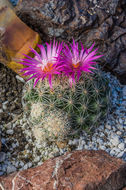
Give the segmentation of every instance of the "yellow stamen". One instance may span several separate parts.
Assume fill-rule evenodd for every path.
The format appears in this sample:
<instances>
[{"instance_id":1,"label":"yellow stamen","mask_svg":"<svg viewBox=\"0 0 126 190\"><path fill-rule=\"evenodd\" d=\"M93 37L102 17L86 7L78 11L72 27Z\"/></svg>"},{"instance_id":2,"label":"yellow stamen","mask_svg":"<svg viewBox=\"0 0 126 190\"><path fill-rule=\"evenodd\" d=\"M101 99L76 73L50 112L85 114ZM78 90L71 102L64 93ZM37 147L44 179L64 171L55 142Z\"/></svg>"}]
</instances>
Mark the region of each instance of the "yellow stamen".
<instances>
[{"instance_id":1,"label":"yellow stamen","mask_svg":"<svg viewBox=\"0 0 126 190\"><path fill-rule=\"evenodd\" d=\"M72 64L75 69L79 67L80 63L79 61L77 64Z\"/></svg>"},{"instance_id":2,"label":"yellow stamen","mask_svg":"<svg viewBox=\"0 0 126 190\"><path fill-rule=\"evenodd\" d=\"M52 66L54 65L51 63L46 63L48 64L44 67L43 71L45 72L49 72L54 68Z\"/></svg>"}]
</instances>

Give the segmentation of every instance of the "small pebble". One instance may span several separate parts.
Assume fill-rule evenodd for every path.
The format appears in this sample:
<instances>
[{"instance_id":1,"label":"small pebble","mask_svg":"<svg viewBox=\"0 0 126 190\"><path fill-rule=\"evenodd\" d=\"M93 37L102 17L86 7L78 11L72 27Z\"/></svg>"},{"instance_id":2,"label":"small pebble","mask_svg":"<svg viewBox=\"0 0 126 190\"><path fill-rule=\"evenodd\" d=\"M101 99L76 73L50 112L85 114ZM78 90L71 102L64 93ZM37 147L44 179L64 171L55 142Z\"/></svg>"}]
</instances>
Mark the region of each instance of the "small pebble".
<instances>
[{"instance_id":1,"label":"small pebble","mask_svg":"<svg viewBox=\"0 0 126 190\"><path fill-rule=\"evenodd\" d=\"M19 164L22 168L24 165L25 164L21 161L20 160Z\"/></svg>"},{"instance_id":2,"label":"small pebble","mask_svg":"<svg viewBox=\"0 0 126 190\"><path fill-rule=\"evenodd\" d=\"M34 161L37 162L41 159L40 158L38 155L37 157L35 157ZM47 156L47 153L46 154Z\"/></svg>"},{"instance_id":3,"label":"small pebble","mask_svg":"<svg viewBox=\"0 0 126 190\"><path fill-rule=\"evenodd\" d=\"M123 122L123 121L120 117L119 119L119 123L122 124Z\"/></svg>"},{"instance_id":4,"label":"small pebble","mask_svg":"<svg viewBox=\"0 0 126 190\"><path fill-rule=\"evenodd\" d=\"M105 127L109 130L111 130L111 125L106 124Z\"/></svg>"},{"instance_id":5,"label":"small pebble","mask_svg":"<svg viewBox=\"0 0 126 190\"><path fill-rule=\"evenodd\" d=\"M99 138L97 140L97 144L98 142L101 146L103 144L103 140Z\"/></svg>"},{"instance_id":6,"label":"small pebble","mask_svg":"<svg viewBox=\"0 0 126 190\"><path fill-rule=\"evenodd\" d=\"M100 137L104 137L105 135L102 131L99 135Z\"/></svg>"},{"instance_id":7,"label":"small pebble","mask_svg":"<svg viewBox=\"0 0 126 190\"><path fill-rule=\"evenodd\" d=\"M106 147L104 146L99 146L99 149L104 150L106 150Z\"/></svg>"},{"instance_id":8,"label":"small pebble","mask_svg":"<svg viewBox=\"0 0 126 190\"><path fill-rule=\"evenodd\" d=\"M21 126L23 124L23 120L21 118L20 123Z\"/></svg>"},{"instance_id":9,"label":"small pebble","mask_svg":"<svg viewBox=\"0 0 126 190\"><path fill-rule=\"evenodd\" d=\"M30 162L28 163L27 164L27 165L29 169L32 165L32 163Z\"/></svg>"},{"instance_id":10,"label":"small pebble","mask_svg":"<svg viewBox=\"0 0 126 190\"><path fill-rule=\"evenodd\" d=\"M110 151L110 155L113 156L115 155L115 151L113 149Z\"/></svg>"},{"instance_id":11,"label":"small pebble","mask_svg":"<svg viewBox=\"0 0 126 190\"><path fill-rule=\"evenodd\" d=\"M117 158L121 158L123 156L124 152L120 152L117 156Z\"/></svg>"},{"instance_id":12,"label":"small pebble","mask_svg":"<svg viewBox=\"0 0 126 190\"><path fill-rule=\"evenodd\" d=\"M16 171L16 168L14 166L10 165L8 166L7 167L7 174L9 174Z\"/></svg>"},{"instance_id":13,"label":"small pebble","mask_svg":"<svg viewBox=\"0 0 126 190\"><path fill-rule=\"evenodd\" d=\"M7 101L6 101L1 104L4 105L5 105L9 102Z\"/></svg>"},{"instance_id":14,"label":"small pebble","mask_svg":"<svg viewBox=\"0 0 126 190\"><path fill-rule=\"evenodd\" d=\"M3 163L5 164L2 164L2 171L5 172L6 172L7 168L7 164Z\"/></svg>"},{"instance_id":15,"label":"small pebble","mask_svg":"<svg viewBox=\"0 0 126 190\"><path fill-rule=\"evenodd\" d=\"M16 161L14 164L14 165L17 169L19 165L19 161Z\"/></svg>"},{"instance_id":16,"label":"small pebble","mask_svg":"<svg viewBox=\"0 0 126 190\"><path fill-rule=\"evenodd\" d=\"M22 82L25 83L25 80L21 77L18 75L16 75L16 79L17 79Z\"/></svg>"},{"instance_id":17,"label":"small pebble","mask_svg":"<svg viewBox=\"0 0 126 190\"><path fill-rule=\"evenodd\" d=\"M6 110L7 109L7 105L5 105L9 102L7 101L2 103L3 110Z\"/></svg>"},{"instance_id":18,"label":"small pebble","mask_svg":"<svg viewBox=\"0 0 126 190\"><path fill-rule=\"evenodd\" d=\"M123 127L124 129L123 124L119 124L117 125L119 130L123 131Z\"/></svg>"},{"instance_id":19,"label":"small pebble","mask_svg":"<svg viewBox=\"0 0 126 190\"><path fill-rule=\"evenodd\" d=\"M4 162L6 157L6 154L4 152L0 152L0 162Z\"/></svg>"},{"instance_id":20,"label":"small pebble","mask_svg":"<svg viewBox=\"0 0 126 190\"><path fill-rule=\"evenodd\" d=\"M122 132L121 131L117 131L116 134L120 136L121 136Z\"/></svg>"},{"instance_id":21,"label":"small pebble","mask_svg":"<svg viewBox=\"0 0 126 190\"><path fill-rule=\"evenodd\" d=\"M117 154L120 153L120 149L116 147L113 148L113 149Z\"/></svg>"},{"instance_id":22,"label":"small pebble","mask_svg":"<svg viewBox=\"0 0 126 190\"><path fill-rule=\"evenodd\" d=\"M12 143L12 147L15 148L16 148L17 144L16 146L16 143Z\"/></svg>"},{"instance_id":23,"label":"small pebble","mask_svg":"<svg viewBox=\"0 0 126 190\"><path fill-rule=\"evenodd\" d=\"M6 134L11 135L15 132L14 131L10 129L6 131Z\"/></svg>"},{"instance_id":24,"label":"small pebble","mask_svg":"<svg viewBox=\"0 0 126 190\"><path fill-rule=\"evenodd\" d=\"M36 146L38 149L41 148L41 144L36 144Z\"/></svg>"},{"instance_id":25,"label":"small pebble","mask_svg":"<svg viewBox=\"0 0 126 190\"><path fill-rule=\"evenodd\" d=\"M119 136L115 135L111 138L113 139L110 139L110 143L111 142L113 146L116 146L120 143Z\"/></svg>"},{"instance_id":26,"label":"small pebble","mask_svg":"<svg viewBox=\"0 0 126 190\"><path fill-rule=\"evenodd\" d=\"M125 144L124 143L120 143L118 146L118 147L120 150L124 150L125 146Z\"/></svg>"},{"instance_id":27,"label":"small pebble","mask_svg":"<svg viewBox=\"0 0 126 190\"><path fill-rule=\"evenodd\" d=\"M38 161L38 166L41 166L43 162L41 160L39 163Z\"/></svg>"},{"instance_id":28,"label":"small pebble","mask_svg":"<svg viewBox=\"0 0 126 190\"><path fill-rule=\"evenodd\" d=\"M4 110L0 109L0 113L4 112L2 111Z\"/></svg>"},{"instance_id":29,"label":"small pebble","mask_svg":"<svg viewBox=\"0 0 126 190\"><path fill-rule=\"evenodd\" d=\"M28 167L26 163L23 167L23 168L25 171Z\"/></svg>"}]
</instances>

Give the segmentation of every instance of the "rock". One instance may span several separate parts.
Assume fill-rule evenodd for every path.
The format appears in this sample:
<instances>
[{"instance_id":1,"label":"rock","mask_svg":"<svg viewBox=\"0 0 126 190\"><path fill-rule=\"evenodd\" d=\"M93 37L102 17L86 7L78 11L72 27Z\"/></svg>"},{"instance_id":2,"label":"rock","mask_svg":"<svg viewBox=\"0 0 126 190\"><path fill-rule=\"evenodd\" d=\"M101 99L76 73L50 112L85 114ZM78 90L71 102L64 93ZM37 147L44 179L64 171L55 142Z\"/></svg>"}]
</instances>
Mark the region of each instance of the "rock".
<instances>
[{"instance_id":1,"label":"rock","mask_svg":"<svg viewBox=\"0 0 126 190\"><path fill-rule=\"evenodd\" d=\"M10 129L6 131L6 134L11 135L15 132L11 129Z\"/></svg>"},{"instance_id":2,"label":"rock","mask_svg":"<svg viewBox=\"0 0 126 190\"><path fill-rule=\"evenodd\" d=\"M7 174L9 174L16 171L16 168L14 166L10 165L8 166L7 167Z\"/></svg>"},{"instance_id":3,"label":"rock","mask_svg":"<svg viewBox=\"0 0 126 190\"><path fill-rule=\"evenodd\" d=\"M2 103L2 106L3 110L6 110L7 108L8 101L6 101Z\"/></svg>"},{"instance_id":4,"label":"rock","mask_svg":"<svg viewBox=\"0 0 126 190\"><path fill-rule=\"evenodd\" d=\"M116 155L115 154L115 150L111 149L110 154L112 156Z\"/></svg>"},{"instance_id":5,"label":"rock","mask_svg":"<svg viewBox=\"0 0 126 190\"><path fill-rule=\"evenodd\" d=\"M119 119L119 123L122 124L123 122L123 121L120 117Z\"/></svg>"},{"instance_id":6,"label":"rock","mask_svg":"<svg viewBox=\"0 0 126 190\"><path fill-rule=\"evenodd\" d=\"M120 150L124 150L125 146L125 144L124 143L120 143L118 146L118 147Z\"/></svg>"},{"instance_id":7,"label":"rock","mask_svg":"<svg viewBox=\"0 0 126 190\"><path fill-rule=\"evenodd\" d=\"M6 155L4 152L0 152L0 162L4 162Z\"/></svg>"},{"instance_id":8,"label":"rock","mask_svg":"<svg viewBox=\"0 0 126 190\"><path fill-rule=\"evenodd\" d=\"M54 189L63 190L61 189L68 190L66 189L73 190L95 190L99 189L106 190L118 190L126 186L126 163L119 159L114 158L109 156L105 151L89 151L85 150L83 151L75 151L59 157L46 161L40 166L22 171L16 172L9 175L0 177L0 182L3 189L19 189L21 186L23 190L28 190L26 189L33 190L31 189L39 190L41 189L46 190L50 190Z\"/></svg>"},{"instance_id":9,"label":"rock","mask_svg":"<svg viewBox=\"0 0 126 190\"><path fill-rule=\"evenodd\" d=\"M119 158L121 158L123 156L124 152L120 152L117 156Z\"/></svg>"},{"instance_id":10,"label":"rock","mask_svg":"<svg viewBox=\"0 0 126 190\"><path fill-rule=\"evenodd\" d=\"M121 131L117 131L116 134L120 136L121 136L122 132Z\"/></svg>"},{"instance_id":11,"label":"rock","mask_svg":"<svg viewBox=\"0 0 126 190\"><path fill-rule=\"evenodd\" d=\"M56 0L42 0L44 1L39 0L35 1L27 0L20 1L16 9L16 13L21 19L35 30L39 32L43 40L48 40L55 37L61 40L69 41L74 37L76 41L81 40L85 46L90 46L94 42L99 47L99 51L104 55L101 59L101 63L105 66L105 70L106 69L117 75L120 80L123 84L126 84L126 64L125 60L126 56L126 15L125 11L126 1L118 0L108 1L102 0L84 0L75 1L69 0Z\"/></svg>"},{"instance_id":12,"label":"rock","mask_svg":"<svg viewBox=\"0 0 126 190\"><path fill-rule=\"evenodd\" d=\"M111 125L107 124L105 126L107 129L111 130Z\"/></svg>"},{"instance_id":13,"label":"rock","mask_svg":"<svg viewBox=\"0 0 126 190\"><path fill-rule=\"evenodd\" d=\"M111 137L113 138L110 139L110 143L111 142L113 146L116 146L120 143L119 136L115 135Z\"/></svg>"},{"instance_id":14,"label":"rock","mask_svg":"<svg viewBox=\"0 0 126 190\"><path fill-rule=\"evenodd\" d=\"M18 75L16 75L16 79L17 79L23 83L25 83L25 80L21 77Z\"/></svg>"}]
</instances>

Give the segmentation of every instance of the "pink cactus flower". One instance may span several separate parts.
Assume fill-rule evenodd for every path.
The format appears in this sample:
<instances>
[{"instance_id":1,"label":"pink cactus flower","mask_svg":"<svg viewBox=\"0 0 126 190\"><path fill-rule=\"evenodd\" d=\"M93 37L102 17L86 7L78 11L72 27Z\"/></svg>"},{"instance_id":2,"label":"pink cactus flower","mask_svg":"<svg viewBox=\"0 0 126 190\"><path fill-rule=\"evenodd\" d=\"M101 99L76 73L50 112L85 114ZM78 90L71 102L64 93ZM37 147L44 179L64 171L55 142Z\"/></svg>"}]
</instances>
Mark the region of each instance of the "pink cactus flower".
<instances>
[{"instance_id":1,"label":"pink cactus flower","mask_svg":"<svg viewBox=\"0 0 126 190\"><path fill-rule=\"evenodd\" d=\"M88 72L86 73L92 72L91 69L95 69L96 68L92 66L96 64L95 60L103 56L104 55L96 55L98 49L92 50L94 46L94 44L88 49L84 49L83 45L81 43L81 49L79 52L78 43L74 43L76 42L73 40L73 44L70 44L71 48L67 45L65 43L65 48L63 49L62 62L63 66L62 70L65 75L65 76L69 77L70 86L72 86L73 82L75 85L75 79L77 76L77 81L78 81L83 71L84 72Z\"/></svg>"},{"instance_id":2,"label":"pink cactus flower","mask_svg":"<svg viewBox=\"0 0 126 190\"><path fill-rule=\"evenodd\" d=\"M48 78L49 83L51 89L52 87L52 77L55 77L53 76L58 75L62 73L60 72L62 67L60 63L60 54L62 50L63 45L60 42L59 44L54 40L53 44L51 43L46 43L46 48L42 45L38 45L38 46L40 49L40 56L35 50L31 48L31 52L33 52L35 56L34 58L31 57L27 55L24 56L27 58L22 59L19 63L27 66L27 67L20 70L25 73L23 75L29 76L27 75L32 75L28 80L35 78L34 87L35 87L38 81L41 80L43 81L46 78Z\"/></svg>"}]
</instances>

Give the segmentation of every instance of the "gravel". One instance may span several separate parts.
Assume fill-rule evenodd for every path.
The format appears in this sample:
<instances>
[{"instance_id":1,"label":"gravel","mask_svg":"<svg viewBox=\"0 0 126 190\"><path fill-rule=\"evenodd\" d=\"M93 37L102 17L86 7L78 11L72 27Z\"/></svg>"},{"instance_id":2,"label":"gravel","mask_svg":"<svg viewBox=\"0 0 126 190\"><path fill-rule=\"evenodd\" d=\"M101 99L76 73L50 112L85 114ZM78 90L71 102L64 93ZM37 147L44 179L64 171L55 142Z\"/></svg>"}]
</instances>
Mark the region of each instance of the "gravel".
<instances>
[{"instance_id":1,"label":"gravel","mask_svg":"<svg viewBox=\"0 0 126 190\"><path fill-rule=\"evenodd\" d=\"M4 152L0 152L0 163L3 162L4 162L6 155Z\"/></svg>"},{"instance_id":2,"label":"gravel","mask_svg":"<svg viewBox=\"0 0 126 190\"><path fill-rule=\"evenodd\" d=\"M0 65L0 124L8 123L9 122L14 119L15 116L21 114L22 112L22 107L21 100L23 84L20 80L16 79L16 74L9 69L5 67L1 64Z\"/></svg>"},{"instance_id":3,"label":"gravel","mask_svg":"<svg viewBox=\"0 0 126 190\"><path fill-rule=\"evenodd\" d=\"M20 79L15 74L11 72L6 68L2 67L2 71L0 71L0 76L7 79L2 83L0 83L0 89L2 89L2 93L0 99L3 98L0 104L0 108L3 112L0 111L0 114L3 113L8 115L4 117L0 116L0 132L1 136L2 148L0 154L0 175L7 174L20 170L27 169L35 166L40 165L49 158L55 157L63 154L67 151L88 149L91 150L99 150L99 149L107 151L110 155L115 157L120 158L126 161L126 86L121 86L119 82L115 77L108 73L106 74L110 81L110 87L112 91L112 95L111 110L106 121L102 122L99 127L95 130L93 134L87 134L84 130L79 138L73 138L75 139L59 143L57 142L40 141L40 139L36 139L33 133L33 127L30 122L28 116L24 113L22 113L21 94L24 81ZM15 94L13 94L11 99L11 95L5 96L6 92L8 88L9 93L13 92L13 89L16 84L16 90ZM14 105L14 107L16 99L19 104L16 108L12 109ZM8 75L12 77L7 80ZM12 84L15 80L15 85ZM1 77L0 80L2 82ZM5 106L3 109L3 105Z\"/></svg>"}]
</instances>

